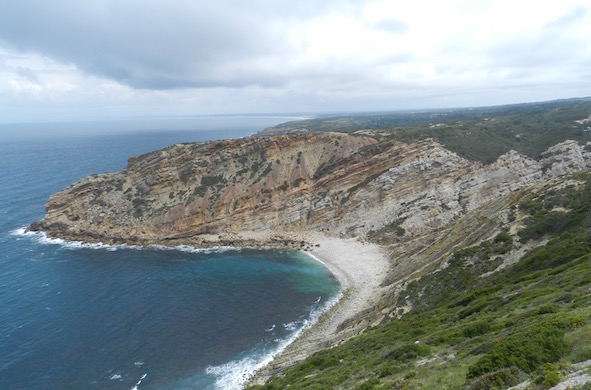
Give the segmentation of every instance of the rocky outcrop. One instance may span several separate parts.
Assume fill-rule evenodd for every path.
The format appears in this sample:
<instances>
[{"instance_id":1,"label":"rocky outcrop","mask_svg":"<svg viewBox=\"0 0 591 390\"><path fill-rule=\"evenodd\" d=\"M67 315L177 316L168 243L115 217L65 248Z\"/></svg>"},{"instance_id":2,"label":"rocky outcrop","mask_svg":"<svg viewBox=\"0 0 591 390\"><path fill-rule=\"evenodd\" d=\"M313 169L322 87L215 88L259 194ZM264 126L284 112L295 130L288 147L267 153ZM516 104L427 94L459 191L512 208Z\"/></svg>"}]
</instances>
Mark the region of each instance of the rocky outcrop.
<instances>
[{"instance_id":1,"label":"rocky outcrop","mask_svg":"<svg viewBox=\"0 0 591 390\"><path fill-rule=\"evenodd\" d=\"M53 195L46 204L47 214L43 221L33 224L29 229L46 231L48 235L72 240L99 241L112 243L221 245L280 244L296 241L297 233L315 231L334 236L361 237L394 224L400 228L397 233L409 237L421 235L445 226L454 219L531 183L577 170L591 168L591 149L568 140L550 149L537 161L513 152L501 156L495 163L488 165L463 159L431 140L408 144L395 141L335 133L302 133L189 144L180 144L130 159L127 168L117 173L97 175L86 178Z\"/></svg>"}]
</instances>

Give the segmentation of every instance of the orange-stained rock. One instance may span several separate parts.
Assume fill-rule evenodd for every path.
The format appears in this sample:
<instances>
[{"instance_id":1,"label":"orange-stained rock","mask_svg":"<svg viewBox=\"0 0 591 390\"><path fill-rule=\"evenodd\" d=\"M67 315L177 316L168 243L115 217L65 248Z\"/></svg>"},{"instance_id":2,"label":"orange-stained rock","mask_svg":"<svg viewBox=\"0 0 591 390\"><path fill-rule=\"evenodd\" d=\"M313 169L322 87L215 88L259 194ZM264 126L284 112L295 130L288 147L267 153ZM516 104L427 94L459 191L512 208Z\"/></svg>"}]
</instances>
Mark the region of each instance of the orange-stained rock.
<instances>
[{"instance_id":1,"label":"orange-stained rock","mask_svg":"<svg viewBox=\"0 0 591 390\"><path fill-rule=\"evenodd\" d=\"M412 144L337 133L302 133L298 134L253 137L240 139L176 145L129 159L127 168L119 172L88 177L51 196L46 206L47 214L44 220L31 226L31 230L45 230L50 236L87 241L207 245L220 240L240 245L240 235L255 232L267 242L288 239L297 232L318 231L337 236L363 236L394 221L400 221L406 235L418 235L444 226L457 217L528 184L566 173L591 167L591 154L575 142L567 141L553 147L537 161L511 151L489 165L463 159L433 141L427 140Z\"/></svg>"}]
</instances>

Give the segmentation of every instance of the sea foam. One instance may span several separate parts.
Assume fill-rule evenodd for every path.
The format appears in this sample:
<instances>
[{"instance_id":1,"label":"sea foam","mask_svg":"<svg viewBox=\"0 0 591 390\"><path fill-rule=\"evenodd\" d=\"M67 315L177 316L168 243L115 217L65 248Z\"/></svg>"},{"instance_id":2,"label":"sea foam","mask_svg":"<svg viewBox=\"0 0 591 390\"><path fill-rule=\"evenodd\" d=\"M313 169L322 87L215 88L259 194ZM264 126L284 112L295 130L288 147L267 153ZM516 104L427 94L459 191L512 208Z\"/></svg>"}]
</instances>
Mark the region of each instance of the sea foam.
<instances>
[{"instance_id":1,"label":"sea foam","mask_svg":"<svg viewBox=\"0 0 591 390\"><path fill-rule=\"evenodd\" d=\"M320 300L317 300L315 305L311 309L310 315L306 318L283 325L286 330L292 331L289 336L284 339L278 340L278 344L271 352L265 352L255 348L253 351L243 358L231 361L222 365L206 367L206 374L216 376L215 389L224 390L239 390L244 388L255 373L270 363L274 357L282 352L291 344L307 329L317 323L321 316L335 305L342 297L342 292L339 292L336 296L329 300L324 305L320 305Z\"/></svg>"},{"instance_id":2,"label":"sea foam","mask_svg":"<svg viewBox=\"0 0 591 390\"><path fill-rule=\"evenodd\" d=\"M147 373L146 373L142 375L140 379L136 384L131 390L138 390L138 386L141 385L142 381L147 377Z\"/></svg>"},{"instance_id":3,"label":"sea foam","mask_svg":"<svg viewBox=\"0 0 591 390\"><path fill-rule=\"evenodd\" d=\"M11 235L23 237L29 237L34 239L41 244L58 245L68 249L91 249L113 251L124 249L143 250L176 251L197 254L203 254L220 253L228 251L234 251L238 252L244 249L239 247L219 246L208 248L200 248L188 245L165 246L165 245L154 244L145 246L122 244L106 244L101 242L95 243L89 243L81 241L70 241L59 238L48 237L46 233L42 231L38 232L31 231L24 227L10 231Z\"/></svg>"}]
</instances>

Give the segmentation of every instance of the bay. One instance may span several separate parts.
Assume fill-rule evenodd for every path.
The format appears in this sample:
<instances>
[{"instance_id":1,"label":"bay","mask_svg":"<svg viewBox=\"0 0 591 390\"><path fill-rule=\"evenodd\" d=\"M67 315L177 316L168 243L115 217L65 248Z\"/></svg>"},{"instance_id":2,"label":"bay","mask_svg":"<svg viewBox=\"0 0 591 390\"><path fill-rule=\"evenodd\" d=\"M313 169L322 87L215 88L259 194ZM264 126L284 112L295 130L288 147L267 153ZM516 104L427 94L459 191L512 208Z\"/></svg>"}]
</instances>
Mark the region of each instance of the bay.
<instances>
[{"instance_id":1,"label":"bay","mask_svg":"<svg viewBox=\"0 0 591 390\"><path fill-rule=\"evenodd\" d=\"M303 253L260 249L217 249L98 247L45 239L42 235L23 235L23 227L43 217L45 203L50 195L78 179L91 174L121 170L128 158L176 143L242 137L287 119L269 117L160 119L157 130L147 126L145 120L127 121L118 132L116 123L0 125L0 297L0 389L90 388L105 389L236 389L242 386L245 378L291 340L336 298L340 287L327 269Z\"/></svg>"}]
</instances>

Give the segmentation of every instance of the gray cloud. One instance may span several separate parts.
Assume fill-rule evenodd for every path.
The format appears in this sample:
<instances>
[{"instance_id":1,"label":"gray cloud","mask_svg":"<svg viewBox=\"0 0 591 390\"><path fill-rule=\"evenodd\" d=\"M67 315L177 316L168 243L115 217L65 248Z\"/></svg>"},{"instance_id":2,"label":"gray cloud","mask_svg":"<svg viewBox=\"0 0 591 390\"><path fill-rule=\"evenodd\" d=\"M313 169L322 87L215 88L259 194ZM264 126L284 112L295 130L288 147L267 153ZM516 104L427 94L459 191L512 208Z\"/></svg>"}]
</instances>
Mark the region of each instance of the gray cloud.
<instances>
[{"instance_id":1,"label":"gray cloud","mask_svg":"<svg viewBox=\"0 0 591 390\"><path fill-rule=\"evenodd\" d=\"M543 4L534 9L507 3L452 1L448 4L365 0L249 0L166 0L21 0L3 3L0 18L0 116L14 112L5 107L19 103L24 113L32 106L43 112L53 109L78 115L121 115L159 112L177 114L216 112L365 110L504 103L509 94L519 101L589 94L591 60L590 10L569 0L556 7Z\"/></svg>"},{"instance_id":2,"label":"gray cloud","mask_svg":"<svg viewBox=\"0 0 591 390\"><path fill-rule=\"evenodd\" d=\"M278 27L284 21L310 16L311 12L321 12L331 4L325 1L320 8L313 1L302 1L288 7L282 2L254 1L250 2L234 1L219 2L174 0L170 1L76 1L68 0L45 2L23 0L4 5L0 17L0 39L18 49L38 52L61 61L74 64L85 72L107 77L136 88L161 89L222 86L235 87L248 85L273 86L282 82L271 74L258 72L254 69L243 71L257 61L264 61L266 57L280 55L285 42Z\"/></svg>"}]
</instances>

